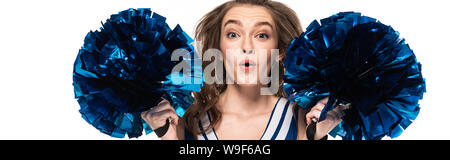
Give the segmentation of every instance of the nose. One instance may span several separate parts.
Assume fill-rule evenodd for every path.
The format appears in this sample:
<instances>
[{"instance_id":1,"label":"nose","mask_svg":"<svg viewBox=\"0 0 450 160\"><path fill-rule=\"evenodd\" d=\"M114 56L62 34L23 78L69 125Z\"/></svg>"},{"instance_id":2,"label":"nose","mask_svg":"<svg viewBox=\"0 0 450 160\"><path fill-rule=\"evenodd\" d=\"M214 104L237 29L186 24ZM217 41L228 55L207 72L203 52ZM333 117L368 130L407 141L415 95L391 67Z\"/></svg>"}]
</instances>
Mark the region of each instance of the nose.
<instances>
[{"instance_id":1,"label":"nose","mask_svg":"<svg viewBox=\"0 0 450 160\"><path fill-rule=\"evenodd\" d=\"M242 48L241 46L243 54L253 54L254 52L252 39L250 38L245 38L242 43Z\"/></svg>"},{"instance_id":2,"label":"nose","mask_svg":"<svg viewBox=\"0 0 450 160\"><path fill-rule=\"evenodd\" d=\"M255 51L252 49L243 49L243 53L245 54L249 53L247 54L251 54Z\"/></svg>"}]
</instances>

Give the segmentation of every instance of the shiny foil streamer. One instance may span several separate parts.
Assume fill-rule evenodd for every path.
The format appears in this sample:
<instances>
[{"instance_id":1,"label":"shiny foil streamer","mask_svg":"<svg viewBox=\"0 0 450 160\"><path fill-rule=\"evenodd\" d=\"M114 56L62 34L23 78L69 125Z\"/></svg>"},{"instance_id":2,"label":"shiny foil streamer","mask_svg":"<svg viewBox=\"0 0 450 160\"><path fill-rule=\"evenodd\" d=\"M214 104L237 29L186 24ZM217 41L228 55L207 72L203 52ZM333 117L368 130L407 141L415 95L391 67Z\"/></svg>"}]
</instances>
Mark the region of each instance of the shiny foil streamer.
<instances>
[{"instance_id":1,"label":"shiny foil streamer","mask_svg":"<svg viewBox=\"0 0 450 160\"><path fill-rule=\"evenodd\" d=\"M328 96L329 100L322 111L319 121L324 120L328 111L332 110L339 104L351 103L351 108L346 110L342 121L330 134L340 136L344 139L380 139L387 135L392 138L399 136L412 122L418 115L420 108L418 103L425 91L425 81L421 73L421 64L417 62L416 58L412 50L392 27L383 24L375 19L353 12L341 12L319 21L314 21L308 26L306 31L292 41L285 59L286 74L284 76L285 83L284 87L291 101L295 102L301 107L308 109L314 106L318 100Z\"/></svg>"},{"instance_id":2,"label":"shiny foil streamer","mask_svg":"<svg viewBox=\"0 0 450 160\"><path fill-rule=\"evenodd\" d=\"M142 119L139 113L157 105L163 98L168 100L180 116L192 104L193 100L191 93L200 91L202 76L200 58L191 44L193 40L177 25L172 31L165 21L165 17L153 12L148 8L128 9L112 15L102 26L99 31L90 32L85 36L84 44L80 50L74 64L73 83L76 99L81 107L79 111L85 120L100 131L113 137L140 137L144 129L148 135L152 130ZM171 60L172 54L178 53L176 49L184 49L184 56L174 61ZM186 70L172 73L172 69L181 63L186 66Z\"/></svg>"}]
</instances>

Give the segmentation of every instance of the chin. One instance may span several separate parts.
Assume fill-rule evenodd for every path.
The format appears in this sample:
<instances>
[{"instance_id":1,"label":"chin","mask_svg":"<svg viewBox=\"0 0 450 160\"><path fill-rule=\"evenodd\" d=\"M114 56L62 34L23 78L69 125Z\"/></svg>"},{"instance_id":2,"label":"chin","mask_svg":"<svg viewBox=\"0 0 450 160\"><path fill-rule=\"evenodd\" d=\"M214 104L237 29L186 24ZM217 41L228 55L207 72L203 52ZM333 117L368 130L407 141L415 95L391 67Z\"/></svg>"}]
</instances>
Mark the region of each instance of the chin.
<instances>
[{"instance_id":1,"label":"chin","mask_svg":"<svg viewBox=\"0 0 450 160\"><path fill-rule=\"evenodd\" d=\"M243 87L254 87L259 85L257 84L238 84L238 86Z\"/></svg>"},{"instance_id":2,"label":"chin","mask_svg":"<svg viewBox=\"0 0 450 160\"><path fill-rule=\"evenodd\" d=\"M240 72L238 71L235 78L236 78L235 82L239 85L246 86L254 86L259 85L259 80L257 72L253 72L255 71L244 73L246 72Z\"/></svg>"},{"instance_id":3,"label":"chin","mask_svg":"<svg viewBox=\"0 0 450 160\"><path fill-rule=\"evenodd\" d=\"M237 78L237 79L236 83L241 86L255 86L259 85L258 80L259 79L251 79Z\"/></svg>"}]
</instances>

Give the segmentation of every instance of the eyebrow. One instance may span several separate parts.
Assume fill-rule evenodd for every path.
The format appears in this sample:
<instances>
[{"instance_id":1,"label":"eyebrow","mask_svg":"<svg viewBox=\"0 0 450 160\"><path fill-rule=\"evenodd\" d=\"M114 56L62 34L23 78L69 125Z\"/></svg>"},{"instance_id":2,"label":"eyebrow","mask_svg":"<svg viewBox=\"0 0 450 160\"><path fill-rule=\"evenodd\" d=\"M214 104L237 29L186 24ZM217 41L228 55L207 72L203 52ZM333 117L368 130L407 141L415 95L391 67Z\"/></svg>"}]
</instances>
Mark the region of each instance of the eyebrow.
<instances>
[{"instance_id":1,"label":"eyebrow","mask_svg":"<svg viewBox=\"0 0 450 160\"><path fill-rule=\"evenodd\" d=\"M242 25L240 21L231 19L229 20L228 20L224 23L223 27L224 29L226 25L231 24L235 24L241 26Z\"/></svg>"},{"instance_id":2,"label":"eyebrow","mask_svg":"<svg viewBox=\"0 0 450 160\"><path fill-rule=\"evenodd\" d=\"M241 26L242 26L242 24L239 20L229 19L231 20L227 20L224 24L223 28L225 28L226 25L231 24L235 24ZM264 22L259 22L253 26L257 27L266 25L268 26L272 29L273 29L273 25L266 21L262 21Z\"/></svg>"},{"instance_id":3,"label":"eyebrow","mask_svg":"<svg viewBox=\"0 0 450 160\"><path fill-rule=\"evenodd\" d=\"M259 27L260 26L268 25L266 26L269 26L273 31L273 27L272 24L268 23L270 22L263 21L265 22L259 22L256 24L254 25Z\"/></svg>"}]
</instances>

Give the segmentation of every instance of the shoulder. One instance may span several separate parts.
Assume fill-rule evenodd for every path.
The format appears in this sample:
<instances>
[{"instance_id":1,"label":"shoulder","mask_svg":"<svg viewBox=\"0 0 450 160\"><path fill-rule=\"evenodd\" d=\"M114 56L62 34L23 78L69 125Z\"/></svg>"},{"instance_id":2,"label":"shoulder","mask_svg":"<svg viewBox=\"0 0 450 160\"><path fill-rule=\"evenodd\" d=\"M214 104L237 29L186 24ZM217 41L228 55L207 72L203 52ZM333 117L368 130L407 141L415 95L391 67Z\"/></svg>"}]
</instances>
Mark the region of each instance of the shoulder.
<instances>
[{"instance_id":1,"label":"shoulder","mask_svg":"<svg viewBox=\"0 0 450 160\"><path fill-rule=\"evenodd\" d=\"M276 103L276 107L288 108L292 109L296 109L299 107L295 104L297 103L291 102L286 98L284 97L279 97Z\"/></svg>"},{"instance_id":2,"label":"shoulder","mask_svg":"<svg viewBox=\"0 0 450 160\"><path fill-rule=\"evenodd\" d=\"M295 123L297 131L297 139L301 140L306 139L306 125L307 125L305 120L306 114L308 111L299 106L294 102L290 102L288 99L283 97L278 101L277 107L279 107L283 106L282 109L287 111L285 112L291 112L293 117L293 121L295 121Z\"/></svg>"}]
</instances>

